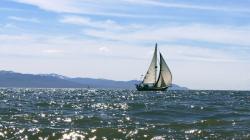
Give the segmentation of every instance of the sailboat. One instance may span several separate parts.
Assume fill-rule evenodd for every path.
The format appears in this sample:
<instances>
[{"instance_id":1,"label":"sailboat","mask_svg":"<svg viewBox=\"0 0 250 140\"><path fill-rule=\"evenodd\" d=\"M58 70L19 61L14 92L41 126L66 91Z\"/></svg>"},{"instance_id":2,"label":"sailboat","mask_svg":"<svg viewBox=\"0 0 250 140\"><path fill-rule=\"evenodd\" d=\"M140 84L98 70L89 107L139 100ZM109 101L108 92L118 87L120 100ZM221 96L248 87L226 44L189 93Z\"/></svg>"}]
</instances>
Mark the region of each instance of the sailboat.
<instances>
[{"instance_id":1,"label":"sailboat","mask_svg":"<svg viewBox=\"0 0 250 140\"><path fill-rule=\"evenodd\" d=\"M161 53L160 52L159 68L159 73L158 70L157 47L157 43L156 43L153 57L150 65L147 72L144 77L143 81L139 84L136 85L137 90L140 91L163 91L167 89L171 86L172 82L172 75L170 70L163 57Z\"/></svg>"}]
</instances>

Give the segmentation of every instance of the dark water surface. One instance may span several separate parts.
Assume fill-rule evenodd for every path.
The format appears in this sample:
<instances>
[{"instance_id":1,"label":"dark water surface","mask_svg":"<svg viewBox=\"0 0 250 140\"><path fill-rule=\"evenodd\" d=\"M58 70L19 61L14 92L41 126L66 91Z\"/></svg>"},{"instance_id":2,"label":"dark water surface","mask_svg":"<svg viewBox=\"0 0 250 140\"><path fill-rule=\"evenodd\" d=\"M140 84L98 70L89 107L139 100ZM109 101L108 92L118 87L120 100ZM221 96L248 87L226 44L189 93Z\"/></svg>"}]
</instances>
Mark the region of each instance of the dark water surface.
<instances>
[{"instance_id":1,"label":"dark water surface","mask_svg":"<svg viewBox=\"0 0 250 140\"><path fill-rule=\"evenodd\" d=\"M178 91L156 92L140 92L128 90L99 90L75 89L0 89L0 139L59 139L150 139L230 139L250 139L250 92L236 91Z\"/></svg>"}]
</instances>

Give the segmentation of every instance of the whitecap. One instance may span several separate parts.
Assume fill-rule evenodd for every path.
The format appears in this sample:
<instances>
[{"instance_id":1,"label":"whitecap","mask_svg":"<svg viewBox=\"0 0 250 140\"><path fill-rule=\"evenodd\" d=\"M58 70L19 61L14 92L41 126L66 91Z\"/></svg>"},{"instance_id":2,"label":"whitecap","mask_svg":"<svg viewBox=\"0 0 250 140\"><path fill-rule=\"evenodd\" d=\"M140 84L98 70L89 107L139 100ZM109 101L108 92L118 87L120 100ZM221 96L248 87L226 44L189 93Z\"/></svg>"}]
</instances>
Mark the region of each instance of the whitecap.
<instances>
[{"instance_id":1,"label":"whitecap","mask_svg":"<svg viewBox=\"0 0 250 140\"><path fill-rule=\"evenodd\" d=\"M198 133L199 134L203 131L196 129L193 129L185 131L186 134L191 134Z\"/></svg>"},{"instance_id":2,"label":"whitecap","mask_svg":"<svg viewBox=\"0 0 250 140\"><path fill-rule=\"evenodd\" d=\"M88 139L91 140L96 140L96 136L95 136L91 138Z\"/></svg>"},{"instance_id":3,"label":"whitecap","mask_svg":"<svg viewBox=\"0 0 250 140\"><path fill-rule=\"evenodd\" d=\"M166 139L162 136L156 136L152 138L150 139L152 140L164 140Z\"/></svg>"},{"instance_id":4,"label":"whitecap","mask_svg":"<svg viewBox=\"0 0 250 140\"><path fill-rule=\"evenodd\" d=\"M4 133L0 132L0 137L5 137Z\"/></svg>"},{"instance_id":5,"label":"whitecap","mask_svg":"<svg viewBox=\"0 0 250 140\"><path fill-rule=\"evenodd\" d=\"M128 117L124 118L128 121L130 121L130 117Z\"/></svg>"},{"instance_id":6,"label":"whitecap","mask_svg":"<svg viewBox=\"0 0 250 140\"><path fill-rule=\"evenodd\" d=\"M128 137L132 137L137 134L138 134L138 130L136 129L137 130L131 131L126 135L126 139Z\"/></svg>"},{"instance_id":7,"label":"whitecap","mask_svg":"<svg viewBox=\"0 0 250 140\"><path fill-rule=\"evenodd\" d=\"M92 133L96 132L96 129L92 129L91 132Z\"/></svg>"},{"instance_id":8,"label":"whitecap","mask_svg":"<svg viewBox=\"0 0 250 140\"><path fill-rule=\"evenodd\" d=\"M72 140L76 140L80 139L81 140L85 139L85 136L81 134L75 132L71 132L67 134L63 134L61 139L59 140L67 140L65 139L70 140L68 139Z\"/></svg>"},{"instance_id":9,"label":"whitecap","mask_svg":"<svg viewBox=\"0 0 250 140\"><path fill-rule=\"evenodd\" d=\"M70 118L66 118L65 117L64 122L69 122L67 123L72 122L72 119Z\"/></svg>"}]
</instances>

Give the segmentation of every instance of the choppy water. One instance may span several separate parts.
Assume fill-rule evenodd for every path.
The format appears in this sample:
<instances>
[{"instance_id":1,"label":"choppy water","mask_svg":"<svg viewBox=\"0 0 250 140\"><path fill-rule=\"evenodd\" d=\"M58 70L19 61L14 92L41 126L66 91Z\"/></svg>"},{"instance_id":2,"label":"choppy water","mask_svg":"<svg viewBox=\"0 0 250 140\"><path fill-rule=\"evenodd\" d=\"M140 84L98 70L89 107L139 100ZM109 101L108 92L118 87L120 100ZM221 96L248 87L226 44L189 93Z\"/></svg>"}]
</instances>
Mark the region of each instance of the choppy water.
<instances>
[{"instance_id":1,"label":"choppy water","mask_svg":"<svg viewBox=\"0 0 250 140\"><path fill-rule=\"evenodd\" d=\"M178 91L156 92L141 92L126 90L117 90L57 89L0 89L0 139L93 139L163 139L250 139L250 92L228 91Z\"/></svg>"}]
</instances>

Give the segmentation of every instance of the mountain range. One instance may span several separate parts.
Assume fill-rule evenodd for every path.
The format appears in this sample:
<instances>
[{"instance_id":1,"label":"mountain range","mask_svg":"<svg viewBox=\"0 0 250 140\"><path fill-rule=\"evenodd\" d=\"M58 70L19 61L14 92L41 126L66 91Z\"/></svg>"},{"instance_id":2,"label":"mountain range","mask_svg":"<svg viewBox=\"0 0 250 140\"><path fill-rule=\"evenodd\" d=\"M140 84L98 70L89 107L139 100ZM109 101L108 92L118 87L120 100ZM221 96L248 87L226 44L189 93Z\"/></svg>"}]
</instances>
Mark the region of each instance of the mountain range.
<instances>
[{"instance_id":1,"label":"mountain range","mask_svg":"<svg viewBox=\"0 0 250 140\"><path fill-rule=\"evenodd\" d=\"M139 83L140 81L135 80L125 81L117 81L105 79L82 78L79 78L81 77L73 78L56 74L24 74L11 71L6 71L2 70L1 72L0 70L0 87L6 87L27 88L97 88L118 89L135 89L135 84ZM175 90L186 90L189 88L179 86L175 84L174 83L170 89Z\"/></svg>"}]
</instances>

